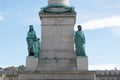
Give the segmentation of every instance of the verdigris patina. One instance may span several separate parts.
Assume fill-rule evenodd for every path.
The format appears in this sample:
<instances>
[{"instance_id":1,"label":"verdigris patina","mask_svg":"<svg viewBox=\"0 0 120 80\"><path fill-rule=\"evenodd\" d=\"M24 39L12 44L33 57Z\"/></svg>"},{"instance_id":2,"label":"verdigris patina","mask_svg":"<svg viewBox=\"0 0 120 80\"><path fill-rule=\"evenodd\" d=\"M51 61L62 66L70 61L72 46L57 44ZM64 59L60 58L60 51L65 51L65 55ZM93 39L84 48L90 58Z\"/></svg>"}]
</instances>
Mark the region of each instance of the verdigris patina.
<instances>
[{"instance_id":1,"label":"verdigris patina","mask_svg":"<svg viewBox=\"0 0 120 80\"><path fill-rule=\"evenodd\" d=\"M60 4L52 4L42 8L41 9L40 13L64 13L71 12L75 12L74 8L72 7L67 6L67 5L62 4L58 3Z\"/></svg>"},{"instance_id":2,"label":"verdigris patina","mask_svg":"<svg viewBox=\"0 0 120 80\"><path fill-rule=\"evenodd\" d=\"M85 53L85 38L84 34L82 30L82 26L80 25L78 25L78 31L75 32L75 46L76 52L76 56L86 56Z\"/></svg>"},{"instance_id":3,"label":"verdigris patina","mask_svg":"<svg viewBox=\"0 0 120 80\"><path fill-rule=\"evenodd\" d=\"M29 27L29 31L28 31L26 40L27 40L28 47L28 51L29 55L27 56L33 56L38 57L38 56L40 49L40 45L39 38L37 38L36 33L34 30L33 25L30 25Z\"/></svg>"}]
</instances>

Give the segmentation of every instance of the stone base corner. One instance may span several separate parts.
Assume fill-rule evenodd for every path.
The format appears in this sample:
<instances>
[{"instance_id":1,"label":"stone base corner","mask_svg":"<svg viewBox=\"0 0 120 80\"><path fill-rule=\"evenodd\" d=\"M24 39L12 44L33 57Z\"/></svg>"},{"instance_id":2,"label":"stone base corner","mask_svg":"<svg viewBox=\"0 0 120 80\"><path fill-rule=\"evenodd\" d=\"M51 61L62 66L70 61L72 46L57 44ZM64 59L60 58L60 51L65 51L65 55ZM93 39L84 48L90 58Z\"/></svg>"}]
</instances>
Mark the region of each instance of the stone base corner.
<instances>
[{"instance_id":1,"label":"stone base corner","mask_svg":"<svg viewBox=\"0 0 120 80\"><path fill-rule=\"evenodd\" d=\"M38 57L31 56L27 56L26 61L26 70L29 71L35 71L38 65Z\"/></svg>"},{"instance_id":2,"label":"stone base corner","mask_svg":"<svg viewBox=\"0 0 120 80\"><path fill-rule=\"evenodd\" d=\"M88 71L88 57L86 56L80 56L76 58L77 66L77 70L80 71Z\"/></svg>"}]
</instances>

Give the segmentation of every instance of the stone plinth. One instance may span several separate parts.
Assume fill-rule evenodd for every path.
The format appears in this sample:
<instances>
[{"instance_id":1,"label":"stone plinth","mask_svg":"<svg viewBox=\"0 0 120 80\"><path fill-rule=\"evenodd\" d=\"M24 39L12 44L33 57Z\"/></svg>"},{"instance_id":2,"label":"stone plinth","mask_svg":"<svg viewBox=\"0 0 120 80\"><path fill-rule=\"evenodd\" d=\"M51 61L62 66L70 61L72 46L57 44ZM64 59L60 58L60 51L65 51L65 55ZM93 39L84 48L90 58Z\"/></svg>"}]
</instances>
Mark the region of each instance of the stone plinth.
<instances>
[{"instance_id":1,"label":"stone plinth","mask_svg":"<svg viewBox=\"0 0 120 80\"><path fill-rule=\"evenodd\" d=\"M96 77L95 72L91 71L83 71L77 72L79 71L76 71L72 72L24 72L24 73L19 75L19 79L17 80L96 80L95 77Z\"/></svg>"},{"instance_id":2,"label":"stone plinth","mask_svg":"<svg viewBox=\"0 0 120 80\"><path fill-rule=\"evenodd\" d=\"M77 70L80 71L87 71L88 69L88 57L86 56L82 56L84 57L78 57L76 58L77 60L76 59L77 63Z\"/></svg>"},{"instance_id":3,"label":"stone plinth","mask_svg":"<svg viewBox=\"0 0 120 80\"><path fill-rule=\"evenodd\" d=\"M26 59L26 70L29 71L35 71L38 65L38 57L30 56L29 55Z\"/></svg>"}]
</instances>

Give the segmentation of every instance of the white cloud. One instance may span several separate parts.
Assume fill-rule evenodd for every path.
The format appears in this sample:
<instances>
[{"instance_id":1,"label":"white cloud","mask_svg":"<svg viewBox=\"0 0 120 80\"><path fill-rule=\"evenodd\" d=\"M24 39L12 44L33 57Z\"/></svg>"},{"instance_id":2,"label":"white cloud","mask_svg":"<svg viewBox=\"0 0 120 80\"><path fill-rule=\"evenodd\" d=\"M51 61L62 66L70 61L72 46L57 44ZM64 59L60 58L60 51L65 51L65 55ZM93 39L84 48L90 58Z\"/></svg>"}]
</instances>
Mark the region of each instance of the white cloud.
<instances>
[{"instance_id":1,"label":"white cloud","mask_svg":"<svg viewBox=\"0 0 120 80\"><path fill-rule=\"evenodd\" d=\"M4 18L4 17L0 15L0 20L1 22Z\"/></svg>"},{"instance_id":2,"label":"white cloud","mask_svg":"<svg viewBox=\"0 0 120 80\"><path fill-rule=\"evenodd\" d=\"M89 65L89 70L114 70L116 67L119 71L120 69L120 63L119 65L107 64L102 64L98 65Z\"/></svg>"},{"instance_id":3,"label":"white cloud","mask_svg":"<svg viewBox=\"0 0 120 80\"><path fill-rule=\"evenodd\" d=\"M102 28L111 27L118 27L119 26L120 28L120 15L118 16L116 16L108 18L99 19L88 21L80 24L82 25L84 30L90 30Z\"/></svg>"}]
</instances>

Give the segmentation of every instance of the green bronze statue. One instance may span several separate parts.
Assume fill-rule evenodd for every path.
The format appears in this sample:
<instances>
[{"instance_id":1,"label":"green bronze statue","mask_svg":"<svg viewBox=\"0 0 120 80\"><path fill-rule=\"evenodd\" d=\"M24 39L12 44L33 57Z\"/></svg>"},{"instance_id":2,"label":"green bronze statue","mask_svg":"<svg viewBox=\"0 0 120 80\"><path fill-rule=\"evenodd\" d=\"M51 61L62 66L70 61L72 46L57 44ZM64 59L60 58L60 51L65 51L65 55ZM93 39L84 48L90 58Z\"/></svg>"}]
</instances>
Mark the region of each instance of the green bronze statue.
<instances>
[{"instance_id":1,"label":"green bronze statue","mask_svg":"<svg viewBox=\"0 0 120 80\"><path fill-rule=\"evenodd\" d=\"M39 38L36 37L36 34L34 30L33 25L30 25L29 27L29 31L28 31L26 40L27 40L28 47L28 51L29 55L27 56L33 56L38 57L38 56L40 49L40 45Z\"/></svg>"},{"instance_id":2,"label":"green bronze statue","mask_svg":"<svg viewBox=\"0 0 120 80\"><path fill-rule=\"evenodd\" d=\"M76 52L76 56L86 56L85 53L85 37L83 32L82 31L82 26L80 25L78 25L78 31L75 32L75 46Z\"/></svg>"}]
</instances>

